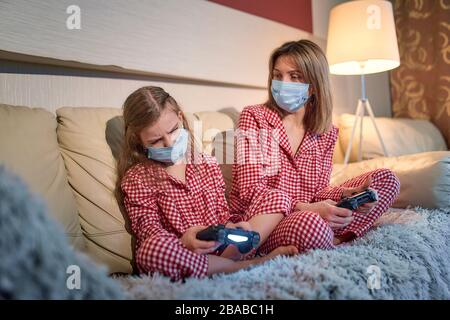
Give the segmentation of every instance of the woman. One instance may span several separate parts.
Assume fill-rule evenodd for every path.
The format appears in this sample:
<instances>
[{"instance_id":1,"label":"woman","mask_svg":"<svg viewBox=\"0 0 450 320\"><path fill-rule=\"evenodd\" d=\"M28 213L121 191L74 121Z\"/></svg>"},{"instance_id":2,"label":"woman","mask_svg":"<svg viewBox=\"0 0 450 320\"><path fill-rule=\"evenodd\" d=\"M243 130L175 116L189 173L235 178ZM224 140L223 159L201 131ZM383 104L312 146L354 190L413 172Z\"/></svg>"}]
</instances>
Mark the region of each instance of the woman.
<instances>
[{"instance_id":1,"label":"woman","mask_svg":"<svg viewBox=\"0 0 450 320\"><path fill-rule=\"evenodd\" d=\"M294 244L300 252L316 248L328 249L363 235L388 208L398 196L400 185L396 176L389 169L379 169L363 174L335 187L329 185L334 147L338 136L338 129L331 124L332 104L329 79L329 68L325 55L315 43L307 40L301 40L296 42L289 42L274 50L269 60L269 100L264 104L245 107L240 115L236 145L236 158L233 167L233 184L230 196L230 203L232 214L241 214L249 221L252 229L260 233L262 245L258 250L264 254L281 245ZM334 206L342 198L364 190L369 187L376 190L380 201L361 205L355 212Z\"/></svg>"}]
</instances>

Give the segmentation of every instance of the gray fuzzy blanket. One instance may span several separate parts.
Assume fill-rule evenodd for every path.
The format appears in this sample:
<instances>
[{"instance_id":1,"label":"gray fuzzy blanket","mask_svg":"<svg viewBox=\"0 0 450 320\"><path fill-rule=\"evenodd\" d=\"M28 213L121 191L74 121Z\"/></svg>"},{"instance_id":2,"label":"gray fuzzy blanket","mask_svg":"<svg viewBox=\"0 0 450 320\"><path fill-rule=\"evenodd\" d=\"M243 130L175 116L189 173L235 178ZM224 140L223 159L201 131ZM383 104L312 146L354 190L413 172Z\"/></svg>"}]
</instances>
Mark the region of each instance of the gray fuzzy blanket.
<instances>
[{"instance_id":1,"label":"gray fuzzy blanket","mask_svg":"<svg viewBox=\"0 0 450 320\"><path fill-rule=\"evenodd\" d=\"M233 274L219 275L203 279L188 279L185 283L173 282L161 275L108 278L105 269L99 268L83 255L75 252L68 243L61 227L46 214L46 207L40 198L30 193L23 182L0 166L0 299L229 299L450 299L450 208L439 210L428 210L417 208L403 210L391 209L378 220L375 228L362 238L329 251L317 250L293 257L281 257ZM74 271L71 266L78 267L80 272L79 282L71 281Z\"/></svg>"},{"instance_id":2,"label":"gray fuzzy blanket","mask_svg":"<svg viewBox=\"0 0 450 320\"><path fill-rule=\"evenodd\" d=\"M378 220L375 228L363 237L350 244L342 245L331 251L317 250L293 257L281 257L233 274L219 275L204 279L189 279L184 283L175 283L160 275L122 278L117 279L127 291L129 298L138 299L327 299L450 299L450 208L443 210L426 210L419 208L405 210L391 209Z\"/></svg>"},{"instance_id":3,"label":"gray fuzzy blanket","mask_svg":"<svg viewBox=\"0 0 450 320\"><path fill-rule=\"evenodd\" d=\"M85 256L75 252L66 239L62 227L49 217L43 200L29 192L28 188L18 177L7 172L4 167L0 165L0 299L119 299L124 297L122 290L118 284L107 276L106 270L96 266Z\"/></svg>"}]
</instances>

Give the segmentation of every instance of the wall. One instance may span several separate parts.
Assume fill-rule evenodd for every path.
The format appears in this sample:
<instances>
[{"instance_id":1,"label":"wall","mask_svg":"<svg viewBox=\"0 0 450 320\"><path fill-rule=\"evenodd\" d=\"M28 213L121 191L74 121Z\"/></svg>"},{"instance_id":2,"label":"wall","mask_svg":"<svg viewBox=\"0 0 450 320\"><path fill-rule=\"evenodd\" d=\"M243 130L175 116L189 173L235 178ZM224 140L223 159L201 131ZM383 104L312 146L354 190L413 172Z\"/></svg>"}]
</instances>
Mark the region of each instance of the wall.
<instances>
[{"instance_id":1,"label":"wall","mask_svg":"<svg viewBox=\"0 0 450 320\"><path fill-rule=\"evenodd\" d=\"M208 0L210 1L251 14L284 24L307 32L312 33L312 0L266 0L262 1L258 0L248 0L244 1L240 0Z\"/></svg>"},{"instance_id":2,"label":"wall","mask_svg":"<svg viewBox=\"0 0 450 320\"><path fill-rule=\"evenodd\" d=\"M81 9L81 30L68 30L65 25L68 14L64 11L72 1L63 0L31 1L18 0L13 2L0 2L0 103L46 108L52 111L61 106L103 106L120 107L128 94L133 90L144 85L159 85L167 89L184 107L187 111L216 110L231 108L241 109L245 105L262 102L266 99L267 61L271 50L288 40L306 38L315 41L325 49L326 40L319 35L315 35L293 27L207 1L199 0L180 1L174 0L128 1L126 6L119 0L76 1ZM336 113L353 112L359 95L359 79L332 76ZM390 104L373 102L377 115L390 115ZM385 82L375 83L377 96L388 97L388 88ZM315 5L315 0L311 3L314 16ZM320 21L324 21L329 18L324 14Z\"/></svg>"},{"instance_id":3,"label":"wall","mask_svg":"<svg viewBox=\"0 0 450 320\"><path fill-rule=\"evenodd\" d=\"M398 1L393 1L396 30L399 41L400 58L402 65L391 73L393 112L395 117L402 117L429 120L435 124L443 134L448 147L450 147L450 27L450 5L440 1L429 1L425 3ZM430 33L436 36L430 37Z\"/></svg>"}]
</instances>

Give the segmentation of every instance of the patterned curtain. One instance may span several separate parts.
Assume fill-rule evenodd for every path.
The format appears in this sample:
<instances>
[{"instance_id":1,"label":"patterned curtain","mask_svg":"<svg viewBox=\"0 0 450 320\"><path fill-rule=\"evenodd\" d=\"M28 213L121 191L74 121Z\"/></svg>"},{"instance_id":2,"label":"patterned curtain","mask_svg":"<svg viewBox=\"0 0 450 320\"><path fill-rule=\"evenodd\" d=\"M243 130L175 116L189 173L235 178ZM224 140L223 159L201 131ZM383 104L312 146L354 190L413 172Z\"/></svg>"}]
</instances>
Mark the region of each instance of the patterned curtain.
<instances>
[{"instance_id":1,"label":"patterned curtain","mask_svg":"<svg viewBox=\"0 0 450 320\"><path fill-rule=\"evenodd\" d=\"M450 0L392 0L394 12L400 55L401 65L390 73L393 115L397 117L403 117L429 120L437 126L445 137L448 146L450 146Z\"/></svg>"}]
</instances>

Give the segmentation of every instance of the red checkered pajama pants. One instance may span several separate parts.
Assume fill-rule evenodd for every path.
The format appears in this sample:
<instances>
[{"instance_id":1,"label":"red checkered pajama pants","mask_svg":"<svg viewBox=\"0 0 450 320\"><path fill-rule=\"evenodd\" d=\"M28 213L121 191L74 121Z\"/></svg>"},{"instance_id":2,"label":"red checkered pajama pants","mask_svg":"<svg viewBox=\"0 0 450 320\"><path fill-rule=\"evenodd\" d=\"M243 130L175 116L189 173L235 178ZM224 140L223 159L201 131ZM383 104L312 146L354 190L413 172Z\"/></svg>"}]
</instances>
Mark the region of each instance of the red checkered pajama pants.
<instances>
[{"instance_id":1,"label":"red checkered pajama pants","mask_svg":"<svg viewBox=\"0 0 450 320\"><path fill-rule=\"evenodd\" d=\"M146 239L137 250L136 255L136 261L138 269L140 273L148 273L152 274L156 272L169 277L174 281L180 280L187 277L202 277L207 276L208 266L208 259L207 255L201 255L193 252L186 248L176 236L172 235L163 235Z\"/></svg>"},{"instance_id":2,"label":"red checkered pajama pants","mask_svg":"<svg viewBox=\"0 0 450 320\"><path fill-rule=\"evenodd\" d=\"M400 183L398 179L392 171L388 169L378 169L353 178L339 186L346 187L356 187L361 185L370 174L372 178L371 188L377 191L379 199L378 203L368 214L364 214L354 211L354 221L344 228L332 230L326 221L320 217L318 213L307 211L295 211L283 218L267 239L258 250L265 255L279 246L294 245L298 248L299 252L303 252L312 249L329 249L334 248L333 241L334 235L341 235L352 231L358 238L366 233L377 219L389 208L398 196L400 189ZM247 220L251 218L247 216Z\"/></svg>"}]
</instances>

